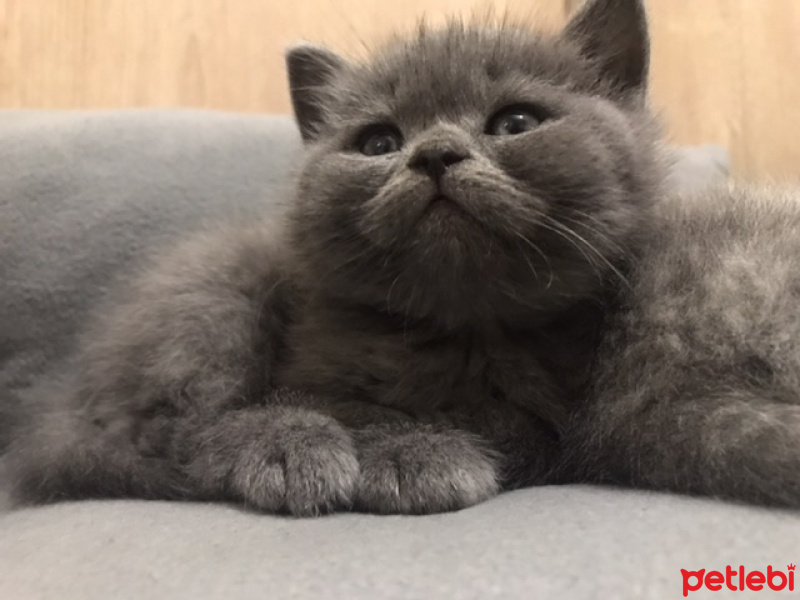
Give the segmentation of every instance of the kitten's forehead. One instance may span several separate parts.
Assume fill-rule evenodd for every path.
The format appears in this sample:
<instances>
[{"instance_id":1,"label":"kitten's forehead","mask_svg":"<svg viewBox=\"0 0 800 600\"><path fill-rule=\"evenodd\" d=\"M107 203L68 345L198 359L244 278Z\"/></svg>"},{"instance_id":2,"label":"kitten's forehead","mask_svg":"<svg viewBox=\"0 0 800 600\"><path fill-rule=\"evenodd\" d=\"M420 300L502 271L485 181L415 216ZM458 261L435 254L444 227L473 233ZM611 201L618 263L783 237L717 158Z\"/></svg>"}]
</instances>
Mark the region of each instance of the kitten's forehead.
<instances>
[{"instance_id":1,"label":"kitten's forehead","mask_svg":"<svg viewBox=\"0 0 800 600\"><path fill-rule=\"evenodd\" d=\"M571 47L554 38L547 38L519 28L497 29L452 25L442 30L421 29L413 38L388 45L374 60L353 70L343 82L340 91L340 107L344 118L358 118L366 113L390 115L402 120L413 121L436 119L451 113L455 116L472 111L482 113L504 92L511 96L515 87L538 83L555 85L574 84L585 77L585 65Z\"/></svg>"}]
</instances>

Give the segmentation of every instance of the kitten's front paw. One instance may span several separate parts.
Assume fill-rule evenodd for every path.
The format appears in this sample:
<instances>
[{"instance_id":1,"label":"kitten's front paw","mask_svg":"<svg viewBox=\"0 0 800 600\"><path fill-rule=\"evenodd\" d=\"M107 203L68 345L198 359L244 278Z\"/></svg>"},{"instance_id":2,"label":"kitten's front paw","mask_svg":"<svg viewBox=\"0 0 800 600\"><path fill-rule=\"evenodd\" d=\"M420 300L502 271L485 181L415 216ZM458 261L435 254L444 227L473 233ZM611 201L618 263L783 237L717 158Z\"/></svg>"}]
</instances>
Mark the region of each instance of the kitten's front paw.
<instances>
[{"instance_id":1,"label":"kitten's front paw","mask_svg":"<svg viewBox=\"0 0 800 600\"><path fill-rule=\"evenodd\" d=\"M375 428L358 433L358 444L361 475L356 498L356 507L361 510L378 513L424 514L456 510L481 502L495 495L499 491L498 477L493 456L474 436L464 432L452 430L440 431L416 424L399 431L395 428Z\"/></svg>"},{"instance_id":2,"label":"kitten's front paw","mask_svg":"<svg viewBox=\"0 0 800 600\"><path fill-rule=\"evenodd\" d=\"M276 408L261 439L251 441L240 454L232 472L232 485L250 506L269 512L287 511L298 516L312 516L351 507L359 476L359 466L354 445L348 433L331 417L309 410L288 407Z\"/></svg>"}]
</instances>

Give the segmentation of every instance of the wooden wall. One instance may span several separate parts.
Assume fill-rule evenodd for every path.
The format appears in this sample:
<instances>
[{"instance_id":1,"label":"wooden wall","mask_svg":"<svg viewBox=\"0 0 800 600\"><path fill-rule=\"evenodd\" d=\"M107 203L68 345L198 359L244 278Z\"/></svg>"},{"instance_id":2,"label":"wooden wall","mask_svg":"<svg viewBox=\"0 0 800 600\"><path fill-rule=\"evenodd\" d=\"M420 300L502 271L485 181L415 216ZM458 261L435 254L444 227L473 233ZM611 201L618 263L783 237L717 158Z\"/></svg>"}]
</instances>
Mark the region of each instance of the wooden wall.
<instances>
[{"instance_id":1,"label":"wooden wall","mask_svg":"<svg viewBox=\"0 0 800 600\"><path fill-rule=\"evenodd\" d=\"M281 49L300 38L325 43L343 52L358 55L389 32L411 26L423 13L433 22L447 15L506 11L531 21L560 25L577 0L0 0L0 107L83 108L187 106L245 111L288 112ZM655 103L662 112L673 140L690 143L713 141L730 147L738 173L750 176L800 176L800 0L649 0L654 40L653 90Z\"/></svg>"}]
</instances>

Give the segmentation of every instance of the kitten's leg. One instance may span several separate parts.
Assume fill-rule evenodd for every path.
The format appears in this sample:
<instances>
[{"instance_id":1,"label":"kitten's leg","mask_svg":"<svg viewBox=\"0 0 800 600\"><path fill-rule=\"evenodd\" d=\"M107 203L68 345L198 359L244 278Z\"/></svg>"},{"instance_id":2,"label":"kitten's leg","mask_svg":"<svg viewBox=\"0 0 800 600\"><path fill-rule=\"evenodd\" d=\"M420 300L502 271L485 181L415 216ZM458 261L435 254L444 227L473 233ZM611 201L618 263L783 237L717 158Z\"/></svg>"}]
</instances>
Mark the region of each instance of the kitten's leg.
<instances>
[{"instance_id":1,"label":"kitten's leg","mask_svg":"<svg viewBox=\"0 0 800 600\"><path fill-rule=\"evenodd\" d=\"M767 187L760 190L725 186L696 198L674 198L658 205L647 240L631 269L629 287L620 290L619 303L604 322L604 339L593 366L593 382L586 407L578 414L569 441L573 449L568 466L578 480L606 482L800 508L800 274L798 270L800 209L796 195Z\"/></svg>"},{"instance_id":2,"label":"kitten's leg","mask_svg":"<svg viewBox=\"0 0 800 600\"><path fill-rule=\"evenodd\" d=\"M235 228L195 239L141 277L115 309L93 329L75 368L75 382L47 391L29 426L21 429L9 452L10 473L17 501L42 502L65 498L124 496L197 499L211 497L242 501L269 510L284 508L306 514L348 504L358 475L355 452L348 434L328 418L302 406L259 406L270 383L270 368L276 359L291 301L282 270L282 246L271 232Z\"/></svg>"},{"instance_id":3,"label":"kitten's leg","mask_svg":"<svg viewBox=\"0 0 800 600\"><path fill-rule=\"evenodd\" d=\"M279 391L270 394L267 406L228 411L221 414L196 415L181 421L173 441L174 453L199 497L218 500L235 500L257 509L272 512L288 512L300 516L314 515L350 506L359 475L359 466L351 436L334 418L314 408L314 399L295 392Z\"/></svg>"},{"instance_id":4,"label":"kitten's leg","mask_svg":"<svg viewBox=\"0 0 800 600\"><path fill-rule=\"evenodd\" d=\"M502 489L507 490L552 482L559 462L560 445L558 432L555 425L548 422L527 410L511 402L488 400L480 406L453 411L449 415L449 421L459 428L477 435L491 445L497 456L496 464Z\"/></svg>"},{"instance_id":5,"label":"kitten's leg","mask_svg":"<svg viewBox=\"0 0 800 600\"><path fill-rule=\"evenodd\" d=\"M478 503L493 496L500 490L546 483L553 479L559 450L558 434L540 419L514 404L489 400L479 406L432 415L418 415L417 420L386 422L359 428L354 433L359 455L361 477L355 505L362 510L381 513L432 513L458 509ZM337 415L340 421L348 422L348 415Z\"/></svg>"},{"instance_id":6,"label":"kitten's leg","mask_svg":"<svg viewBox=\"0 0 800 600\"><path fill-rule=\"evenodd\" d=\"M188 489L183 485L184 477L162 457L140 454L131 443L128 436L110 434L95 426L90 416L81 411L65 408L50 408L28 415L25 421L15 432L15 437L2 459L6 469L10 496L13 504L38 504L70 499L133 497L160 499L189 497ZM67 396L62 391L49 386L45 390L61 400ZM29 393L22 397L27 401L35 404L38 399Z\"/></svg>"},{"instance_id":7,"label":"kitten's leg","mask_svg":"<svg viewBox=\"0 0 800 600\"><path fill-rule=\"evenodd\" d=\"M369 426L354 432L361 470L355 505L360 510L378 513L426 514L460 509L483 501L495 495L500 489L496 455L488 444L475 435L446 425L435 425L416 422L396 422Z\"/></svg>"},{"instance_id":8,"label":"kitten's leg","mask_svg":"<svg viewBox=\"0 0 800 600\"><path fill-rule=\"evenodd\" d=\"M767 393L758 394L751 391L685 392L681 398L681 389L652 390L644 387L612 402L595 404L582 413L570 437L573 450L566 470L574 480L629 485L638 487L712 496L769 505L800 507L800 405L766 399Z\"/></svg>"},{"instance_id":9,"label":"kitten's leg","mask_svg":"<svg viewBox=\"0 0 800 600\"><path fill-rule=\"evenodd\" d=\"M422 514L454 510L478 503L496 494L499 489L498 456L489 445L476 435L447 424L422 423L392 409L369 403L325 400L301 393L280 390L269 395L266 407L228 412L220 419L184 421L185 432L178 438L185 451L186 471L209 498L238 499L263 510L288 510L294 514L308 515L353 505L360 510L391 514Z\"/></svg>"},{"instance_id":10,"label":"kitten's leg","mask_svg":"<svg viewBox=\"0 0 800 600\"><path fill-rule=\"evenodd\" d=\"M280 390L269 394L267 405L219 411L192 411L173 419L151 419L136 423L138 430L133 437L128 429L116 431L90 423L82 416L72 412L48 413L36 423L37 429L13 446L9 455L15 476L15 499L31 502L98 497L140 497L154 499L180 499L236 501L256 509L271 512L289 512L296 515L314 515L350 506L360 470L351 436L333 418L315 409L315 399L298 393Z\"/></svg>"},{"instance_id":11,"label":"kitten's leg","mask_svg":"<svg viewBox=\"0 0 800 600\"><path fill-rule=\"evenodd\" d=\"M333 403L326 409L352 431L358 451L361 473L355 506L362 510L381 513L428 513L455 510L478 503L493 496L501 489L511 489L550 481L555 464L559 441L556 433L541 420L514 404L488 400L478 406L439 413L409 415L376 405L360 403Z\"/></svg>"}]
</instances>

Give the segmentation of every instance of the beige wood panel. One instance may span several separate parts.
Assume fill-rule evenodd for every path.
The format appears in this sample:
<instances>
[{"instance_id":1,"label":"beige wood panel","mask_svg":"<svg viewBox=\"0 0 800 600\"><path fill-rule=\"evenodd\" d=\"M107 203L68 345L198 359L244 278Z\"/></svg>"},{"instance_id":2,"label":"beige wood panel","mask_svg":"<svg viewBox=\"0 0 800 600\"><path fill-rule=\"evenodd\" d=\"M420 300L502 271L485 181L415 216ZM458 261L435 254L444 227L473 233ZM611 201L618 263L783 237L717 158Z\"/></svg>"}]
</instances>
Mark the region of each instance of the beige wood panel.
<instances>
[{"instance_id":1,"label":"beige wood panel","mask_svg":"<svg viewBox=\"0 0 800 600\"><path fill-rule=\"evenodd\" d=\"M752 174L767 173L800 179L800 0L783 0L768 2L761 0L743 0L741 13L743 58L742 111L744 115L741 147L737 148L737 156L744 171Z\"/></svg>"},{"instance_id":2,"label":"beige wood panel","mask_svg":"<svg viewBox=\"0 0 800 600\"><path fill-rule=\"evenodd\" d=\"M191 106L250 111L285 112L289 109L282 55L285 46L302 39L323 43L344 52L357 55L392 32L415 25L422 18L435 23L448 15L464 16L509 13L528 18L535 13L541 21L560 23L564 16L563 0L345 0L0 0L0 107L73 108L139 106Z\"/></svg>"},{"instance_id":3,"label":"beige wood panel","mask_svg":"<svg viewBox=\"0 0 800 600\"><path fill-rule=\"evenodd\" d=\"M653 42L652 69L652 92L654 102L661 112L670 134L681 142L718 142L737 152L742 140L743 107L742 92L744 74L740 38L740 0L657 0L650 2L651 25ZM741 156L736 155L737 163L741 163Z\"/></svg>"},{"instance_id":4,"label":"beige wood panel","mask_svg":"<svg viewBox=\"0 0 800 600\"><path fill-rule=\"evenodd\" d=\"M393 31L410 27L423 15L436 22L445 16L509 12L532 21L560 24L577 0L0 0L0 107L72 108L189 106L248 111L288 112L282 50L290 43L302 38L323 43L346 53L359 55ZM683 143L717 141L730 148L739 174L800 177L800 0L649 0L653 35L653 99L662 112L671 138Z\"/></svg>"},{"instance_id":5,"label":"beige wood panel","mask_svg":"<svg viewBox=\"0 0 800 600\"><path fill-rule=\"evenodd\" d=\"M731 149L736 172L742 175L800 179L800 0L650 0L653 43L653 101L661 110L668 129L674 139L689 143L716 141Z\"/></svg>"}]
</instances>

